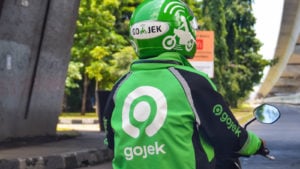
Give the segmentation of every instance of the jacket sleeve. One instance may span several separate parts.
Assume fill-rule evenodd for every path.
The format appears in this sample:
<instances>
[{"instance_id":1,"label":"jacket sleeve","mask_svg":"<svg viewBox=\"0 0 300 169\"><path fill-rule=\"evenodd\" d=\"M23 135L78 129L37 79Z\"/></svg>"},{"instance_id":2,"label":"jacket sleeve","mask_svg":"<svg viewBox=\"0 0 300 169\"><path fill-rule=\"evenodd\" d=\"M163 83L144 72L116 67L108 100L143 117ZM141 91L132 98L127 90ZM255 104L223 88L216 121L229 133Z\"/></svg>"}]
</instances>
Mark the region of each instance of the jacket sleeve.
<instances>
[{"instance_id":1,"label":"jacket sleeve","mask_svg":"<svg viewBox=\"0 0 300 169\"><path fill-rule=\"evenodd\" d=\"M112 114L114 107L115 104L114 103L113 97L115 92L115 90L112 90L107 101L104 111L104 124L106 135L105 142L104 144L108 146L111 149L115 148L114 147L114 133L111 124L111 120Z\"/></svg>"},{"instance_id":2,"label":"jacket sleeve","mask_svg":"<svg viewBox=\"0 0 300 169\"><path fill-rule=\"evenodd\" d=\"M208 140L211 142L215 149L217 155L231 156L235 153L239 153L243 155L250 155L255 153L259 149L261 142L259 138L255 134L248 132L242 127L241 127L224 100L220 93L217 92L212 82L207 77L200 75L196 73L185 71L181 71L182 76L183 76L189 85L191 91L192 97L196 111L200 118L201 122L200 130L204 133Z\"/></svg>"},{"instance_id":3,"label":"jacket sleeve","mask_svg":"<svg viewBox=\"0 0 300 169\"><path fill-rule=\"evenodd\" d=\"M104 113L104 124L106 135L106 139L105 137L104 144L107 145L110 149L114 149L114 132L111 124L111 120L115 105L114 101L114 97L117 91L118 87L122 82L129 74L130 73L128 73L119 80L114 86L109 96L105 106Z\"/></svg>"}]
</instances>

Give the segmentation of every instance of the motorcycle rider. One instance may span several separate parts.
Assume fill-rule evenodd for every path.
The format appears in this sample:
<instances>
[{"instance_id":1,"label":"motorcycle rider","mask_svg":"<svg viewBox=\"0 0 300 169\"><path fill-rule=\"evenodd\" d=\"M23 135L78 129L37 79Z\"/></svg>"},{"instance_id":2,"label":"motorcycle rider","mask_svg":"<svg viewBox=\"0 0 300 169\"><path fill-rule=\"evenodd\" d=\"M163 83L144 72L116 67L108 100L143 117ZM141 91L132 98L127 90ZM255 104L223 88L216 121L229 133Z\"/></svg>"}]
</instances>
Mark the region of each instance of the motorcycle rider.
<instances>
[{"instance_id":1,"label":"motorcycle rider","mask_svg":"<svg viewBox=\"0 0 300 169\"><path fill-rule=\"evenodd\" d=\"M215 168L218 155L229 157L233 154L248 155L259 153L264 146L260 138L254 134L245 130L240 126L222 97L217 91L215 86L205 73L198 71L191 66L187 59L194 56L196 49L195 31L197 27L196 20L193 14L186 4L179 0L145 0L137 7L130 20L130 39L139 59L133 62L129 72L117 81L113 88L104 112L108 147L114 150L113 169L208 169Z\"/></svg>"}]
</instances>

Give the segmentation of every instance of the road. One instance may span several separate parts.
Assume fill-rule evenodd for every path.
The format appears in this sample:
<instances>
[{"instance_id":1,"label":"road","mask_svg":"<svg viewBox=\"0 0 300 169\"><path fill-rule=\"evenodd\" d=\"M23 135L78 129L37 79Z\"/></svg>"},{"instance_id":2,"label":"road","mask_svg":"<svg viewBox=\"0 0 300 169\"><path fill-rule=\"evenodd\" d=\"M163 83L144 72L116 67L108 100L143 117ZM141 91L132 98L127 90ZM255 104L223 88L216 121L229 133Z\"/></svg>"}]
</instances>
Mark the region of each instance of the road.
<instances>
[{"instance_id":1,"label":"road","mask_svg":"<svg viewBox=\"0 0 300 169\"><path fill-rule=\"evenodd\" d=\"M277 105L282 114L280 119L275 123L271 125L260 124L257 122L250 125L248 129L258 134L262 138L266 141L267 146L270 150L272 155L273 155L277 158L273 161L269 160L261 156L254 156L250 158L243 158L242 161L243 169L276 169L300 169L300 130L299 132L300 124L299 126L300 118L300 107L292 106L283 106Z\"/></svg>"},{"instance_id":2,"label":"road","mask_svg":"<svg viewBox=\"0 0 300 169\"><path fill-rule=\"evenodd\" d=\"M111 162L106 162L108 163L104 163L96 166L92 166L81 168L79 169L112 169Z\"/></svg>"},{"instance_id":3,"label":"road","mask_svg":"<svg viewBox=\"0 0 300 169\"><path fill-rule=\"evenodd\" d=\"M253 156L249 158L241 158L243 169L300 169L300 130L299 132L300 124L300 107L292 106L276 105L282 113L281 118L275 123L271 125L261 124L257 122L253 123L247 128L257 134L266 141L267 146L270 150L272 155L273 155L277 158L273 161L269 160L261 156ZM100 165L82 168L83 169L112 169L110 161Z\"/></svg>"}]
</instances>

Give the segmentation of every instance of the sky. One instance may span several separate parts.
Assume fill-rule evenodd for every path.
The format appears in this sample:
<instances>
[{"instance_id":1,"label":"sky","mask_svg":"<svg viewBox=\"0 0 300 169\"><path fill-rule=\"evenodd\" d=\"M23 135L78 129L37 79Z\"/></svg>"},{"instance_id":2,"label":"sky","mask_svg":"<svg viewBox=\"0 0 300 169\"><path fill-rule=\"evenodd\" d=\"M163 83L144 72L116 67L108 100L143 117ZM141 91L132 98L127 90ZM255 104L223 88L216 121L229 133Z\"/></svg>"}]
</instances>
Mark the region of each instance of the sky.
<instances>
[{"instance_id":1,"label":"sky","mask_svg":"<svg viewBox=\"0 0 300 169\"><path fill-rule=\"evenodd\" d=\"M257 34L257 38L264 44L261 48L260 53L261 54L267 59L271 59L273 58L277 42L281 21L282 12L283 4L284 0L255 0L253 4L253 9L254 15L256 18L256 22L255 29Z\"/></svg>"},{"instance_id":2,"label":"sky","mask_svg":"<svg viewBox=\"0 0 300 169\"><path fill-rule=\"evenodd\" d=\"M282 16L282 12L284 0L254 0L254 1L253 5L252 3L254 16L256 17L256 25L255 23L256 36L263 44L259 52L263 57L264 58L269 60L273 58L274 56L275 50L276 48L281 21ZM255 98L256 94L259 89L260 85L258 85L254 87L254 92L251 94L250 99L251 100ZM263 81L268 73L270 67L266 67L264 71L264 75L262 79L262 81Z\"/></svg>"}]
</instances>

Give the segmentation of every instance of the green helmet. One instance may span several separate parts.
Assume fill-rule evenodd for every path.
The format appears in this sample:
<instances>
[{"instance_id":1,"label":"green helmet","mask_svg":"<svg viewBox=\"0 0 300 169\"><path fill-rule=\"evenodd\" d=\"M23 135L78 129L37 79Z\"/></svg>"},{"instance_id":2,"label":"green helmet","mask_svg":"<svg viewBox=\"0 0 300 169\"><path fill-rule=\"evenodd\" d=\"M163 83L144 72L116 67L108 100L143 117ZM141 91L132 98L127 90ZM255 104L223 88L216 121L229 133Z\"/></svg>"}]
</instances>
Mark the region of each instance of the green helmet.
<instances>
[{"instance_id":1,"label":"green helmet","mask_svg":"<svg viewBox=\"0 0 300 169\"><path fill-rule=\"evenodd\" d=\"M130 20L130 40L138 56L142 59L147 58L154 57L164 52L177 52L181 54L187 58L191 58L194 56L196 49L196 36L195 31L198 27L197 22L193 14L186 4L179 0L146 0L138 6L132 16Z\"/></svg>"}]
</instances>

